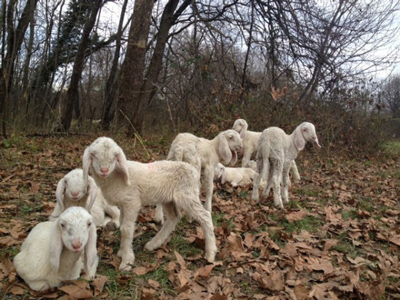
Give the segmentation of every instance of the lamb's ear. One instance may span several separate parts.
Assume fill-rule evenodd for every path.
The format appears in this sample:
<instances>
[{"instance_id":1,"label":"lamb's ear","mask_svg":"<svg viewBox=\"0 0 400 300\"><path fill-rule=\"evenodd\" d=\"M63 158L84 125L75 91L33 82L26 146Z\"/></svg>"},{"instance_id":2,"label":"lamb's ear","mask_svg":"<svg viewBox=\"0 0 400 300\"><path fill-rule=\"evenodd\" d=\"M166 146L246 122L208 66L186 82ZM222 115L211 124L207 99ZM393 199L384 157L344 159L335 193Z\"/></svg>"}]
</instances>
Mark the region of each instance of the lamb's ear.
<instances>
[{"instance_id":1,"label":"lamb's ear","mask_svg":"<svg viewBox=\"0 0 400 300\"><path fill-rule=\"evenodd\" d=\"M49 259L51 268L53 272L58 272L60 261L60 257L62 252L63 244L61 234L61 224L59 220L59 219L54 222L54 223L51 230L50 240L49 251Z\"/></svg>"},{"instance_id":2,"label":"lamb's ear","mask_svg":"<svg viewBox=\"0 0 400 300\"><path fill-rule=\"evenodd\" d=\"M219 133L219 148L218 150L220 159L226 164L228 164L231 162L232 158L232 153L229 147L229 145L226 137L225 134L221 133L220 135Z\"/></svg>"},{"instance_id":3,"label":"lamb's ear","mask_svg":"<svg viewBox=\"0 0 400 300\"><path fill-rule=\"evenodd\" d=\"M130 185L130 181L129 174L128 166L126 157L122 149L120 149L116 152L115 156L119 165L120 168L123 173L126 185Z\"/></svg>"},{"instance_id":4,"label":"lamb's ear","mask_svg":"<svg viewBox=\"0 0 400 300\"><path fill-rule=\"evenodd\" d=\"M90 151L90 147L87 147L84 152L82 160L82 165L84 182L88 183L89 169L92 162L92 157Z\"/></svg>"},{"instance_id":5,"label":"lamb's ear","mask_svg":"<svg viewBox=\"0 0 400 300\"><path fill-rule=\"evenodd\" d=\"M226 171L225 167L222 167L221 170L222 175L221 178L221 183L224 184L225 184L226 180Z\"/></svg>"},{"instance_id":6,"label":"lamb's ear","mask_svg":"<svg viewBox=\"0 0 400 300\"><path fill-rule=\"evenodd\" d=\"M97 250L96 246L97 238L97 234L96 227L93 221L92 222L89 228L89 235L87 243L85 246L84 257L84 267L86 274L87 274L91 273L89 271L91 267L95 262L97 258Z\"/></svg>"},{"instance_id":7,"label":"lamb's ear","mask_svg":"<svg viewBox=\"0 0 400 300\"><path fill-rule=\"evenodd\" d=\"M88 200L90 201L88 201L86 209L90 212L95 200L96 200L98 187L97 186L93 178L89 177L88 178L88 195L89 193Z\"/></svg>"},{"instance_id":8,"label":"lamb's ear","mask_svg":"<svg viewBox=\"0 0 400 300\"><path fill-rule=\"evenodd\" d=\"M64 195L67 183L65 179L63 178L58 182L56 192L56 199L57 201L56 206L51 216L56 218L63 212L65 208L64 203Z\"/></svg>"},{"instance_id":9,"label":"lamb's ear","mask_svg":"<svg viewBox=\"0 0 400 300\"><path fill-rule=\"evenodd\" d=\"M239 130L240 138L243 139L244 139L247 133L248 125L248 123L244 120L242 120L242 127L240 131Z\"/></svg>"},{"instance_id":10,"label":"lamb's ear","mask_svg":"<svg viewBox=\"0 0 400 300\"><path fill-rule=\"evenodd\" d=\"M306 142L306 141L303 136L301 129L301 125L296 128L294 133L293 140L294 144L298 151L300 151L304 149Z\"/></svg>"}]
</instances>

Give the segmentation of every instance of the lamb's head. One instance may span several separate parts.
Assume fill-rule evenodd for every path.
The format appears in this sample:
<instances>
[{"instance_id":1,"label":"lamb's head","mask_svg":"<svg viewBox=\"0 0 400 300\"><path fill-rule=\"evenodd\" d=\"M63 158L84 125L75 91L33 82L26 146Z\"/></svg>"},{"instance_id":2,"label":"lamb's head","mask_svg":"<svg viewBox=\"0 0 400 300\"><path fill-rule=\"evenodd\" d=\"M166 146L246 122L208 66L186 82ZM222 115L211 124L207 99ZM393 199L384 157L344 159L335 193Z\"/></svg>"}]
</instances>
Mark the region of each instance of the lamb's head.
<instances>
[{"instance_id":1,"label":"lamb's head","mask_svg":"<svg viewBox=\"0 0 400 300\"><path fill-rule=\"evenodd\" d=\"M306 142L313 142L319 147L321 147L318 141L318 138L316 132L315 127L312 123L306 122L304 122L298 126L295 130L292 136L293 136L293 140L294 144L299 151L303 149L304 149Z\"/></svg>"},{"instance_id":2,"label":"lamb's head","mask_svg":"<svg viewBox=\"0 0 400 300\"><path fill-rule=\"evenodd\" d=\"M63 244L69 251L74 252L81 252L84 248L88 241L90 228L94 225L92 217L85 209L78 207L72 207L63 212L60 216L58 220L58 225L61 232L61 236Z\"/></svg>"},{"instance_id":3,"label":"lamb's head","mask_svg":"<svg viewBox=\"0 0 400 300\"><path fill-rule=\"evenodd\" d=\"M237 119L234 123L233 127L232 129L236 131L240 134L241 139L244 139L246 135L248 127L248 123L243 119Z\"/></svg>"},{"instance_id":4,"label":"lamb's head","mask_svg":"<svg viewBox=\"0 0 400 300\"><path fill-rule=\"evenodd\" d=\"M230 129L222 132L218 135L219 141L219 150L218 148L220 158L224 161L225 164L229 164L233 165L236 163L237 159L237 152L241 152L242 150L243 145L239 133L234 130Z\"/></svg>"},{"instance_id":5,"label":"lamb's head","mask_svg":"<svg viewBox=\"0 0 400 300\"><path fill-rule=\"evenodd\" d=\"M110 138L106 137L100 137L93 142L89 147L87 147L84 153L82 161L83 163L83 172L85 181L87 181L89 168L92 168L93 173L102 178L106 178L115 171L119 170L117 171L122 175L125 182L128 186L130 184L129 179L129 174L126 157L122 149L118 145L115 141Z\"/></svg>"},{"instance_id":6,"label":"lamb's head","mask_svg":"<svg viewBox=\"0 0 400 300\"><path fill-rule=\"evenodd\" d=\"M59 202L64 211L65 203L65 197L69 199L74 202L77 202L81 200L85 197L89 196L89 200L85 207L89 212L96 198L97 194L97 187L92 177L88 177L88 183L83 180L83 169L74 169L64 176L58 183L56 191L56 197L58 204Z\"/></svg>"},{"instance_id":7,"label":"lamb's head","mask_svg":"<svg viewBox=\"0 0 400 300\"><path fill-rule=\"evenodd\" d=\"M225 168L221 163L218 163L214 168L214 180L219 180L224 172Z\"/></svg>"},{"instance_id":8,"label":"lamb's head","mask_svg":"<svg viewBox=\"0 0 400 300\"><path fill-rule=\"evenodd\" d=\"M50 239L50 263L53 271L57 272L60 264L60 259L63 247L65 247L69 252L80 253L85 249L85 268L92 265L96 259L97 255L96 243L97 237L96 228L92 218L88 211L81 207L73 206L64 211L54 223L52 229Z\"/></svg>"}]
</instances>

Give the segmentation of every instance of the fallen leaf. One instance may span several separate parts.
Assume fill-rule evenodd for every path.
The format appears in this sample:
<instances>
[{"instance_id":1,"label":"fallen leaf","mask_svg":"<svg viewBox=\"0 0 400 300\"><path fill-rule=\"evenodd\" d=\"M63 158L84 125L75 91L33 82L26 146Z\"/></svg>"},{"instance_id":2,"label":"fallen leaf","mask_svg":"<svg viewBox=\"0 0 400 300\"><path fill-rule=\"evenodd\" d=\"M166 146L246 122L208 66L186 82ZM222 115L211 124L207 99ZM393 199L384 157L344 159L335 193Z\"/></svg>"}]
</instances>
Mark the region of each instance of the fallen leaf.
<instances>
[{"instance_id":1,"label":"fallen leaf","mask_svg":"<svg viewBox=\"0 0 400 300\"><path fill-rule=\"evenodd\" d=\"M68 294L68 295L77 299L90 299L93 297L93 293L90 289L84 288L81 287L74 284L75 285L66 285L59 288L59 290L61 290Z\"/></svg>"},{"instance_id":2,"label":"fallen leaf","mask_svg":"<svg viewBox=\"0 0 400 300\"><path fill-rule=\"evenodd\" d=\"M96 296L102 292L105 284L109 278L108 276L99 275L98 274L94 280L93 280L92 284L95 288L95 292Z\"/></svg>"},{"instance_id":3,"label":"fallen leaf","mask_svg":"<svg viewBox=\"0 0 400 300\"><path fill-rule=\"evenodd\" d=\"M195 276L194 276L196 280L200 277L207 278L211 272L212 270L216 265L212 264L210 264L205 266L204 266L200 268L196 271Z\"/></svg>"},{"instance_id":4,"label":"fallen leaf","mask_svg":"<svg viewBox=\"0 0 400 300\"><path fill-rule=\"evenodd\" d=\"M137 275L140 276L147 274L148 272L147 268L143 267L136 267L132 269L132 272Z\"/></svg>"}]
</instances>

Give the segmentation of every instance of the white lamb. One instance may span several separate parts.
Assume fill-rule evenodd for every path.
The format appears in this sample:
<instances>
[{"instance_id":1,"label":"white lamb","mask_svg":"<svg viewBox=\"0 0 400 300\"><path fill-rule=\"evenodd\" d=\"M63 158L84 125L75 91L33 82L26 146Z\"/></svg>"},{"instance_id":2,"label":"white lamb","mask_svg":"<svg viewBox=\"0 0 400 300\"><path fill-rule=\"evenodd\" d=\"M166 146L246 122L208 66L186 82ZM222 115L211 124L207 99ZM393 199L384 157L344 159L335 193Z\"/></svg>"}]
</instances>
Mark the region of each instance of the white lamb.
<instances>
[{"instance_id":1,"label":"white lamb","mask_svg":"<svg viewBox=\"0 0 400 300\"><path fill-rule=\"evenodd\" d=\"M247 130L248 128L248 123L243 119L237 119L234 123L233 130L237 131L243 139L243 154L241 167L248 167L248 164L252 165L250 160L253 153L257 152L259 148L259 140L263 132L256 132ZM295 182L300 182L300 175L295 161L293 160L291 167L291 171Z\"/></svg>"},{"instance_id":2,"label":"white lamb","mask_svg":"<svg viewBox=\"0 0 400 300\"><path fill-rule=\"evenodd\" d=\"M226 164L234 165L237 160L237 152L242 150L242 143L241 136L235 130L227 130L220 133L212 140L197 137L189 133L182 133L178 134L172 143L168 155L167 159L175 161L184 161L189 163L196 167L199 172L202 170L204 175L204 180L206 191L206 201L205 206L208 211L212 213L212 202L214 173L214 169L219 162L222 161Z\"/></svg>"},{"instance_id":3,"label":"white lamb","mask_svg":"<svg viewBox=\"0 0 400 300\"><path fill-rule=\"evenodd\" d=\"M228 182L234 187L240 186L245 187L253 184L253 179L257 173L253 169L249 168L239 167L238 168L226 167L219 162L215 168L215 179L220 180L222 184Z\"/></svg>"},{"instance_id":4,"label":"white lamb","mask_svg":"<svg viewBox=\"0 0 400 300\"><path fill-rule=\"evenodd\" d=\"M299 152L304 148L307 141L314 142L320 147L314 125L308 122L304 122L297 127L291 135L287 135L283 130L277 127L271 127L264 130L259 142L259 149L257 153L257 166L259 174L255 177L252 198L254 200L259 201L259 187L261 179L267 180L269 178L271 179L272 187L274 194L274 204L279 207L283 208L282 198L286 204L289 200L288 194L289 172L292 162L297 156ZM264 191L263 196L266 196L269 191L268 186ZM280 186L282 183L282 196Z\"/></svg>"},{"instance_id":5,"label":"white lamb","mask_svg":"<svg viewBox=\"0 0 400 300\"><path fill-rule=\"evenodd\" d=\"M205 238L205 256L208 261L214 261L217 250L211 214L202 205L199 198L199 173L192 165L183 162L163 161L148 163L142 163L134 161L127 161L124 152L112 139L105 137L99 137L85 151L83 157L83 164L84 178L88 181L88 173L90 168L93 177L108 202L121 208L121 244L118 254L121 258L120 270L130 270L135 258L132 248L132 243L136 219L142 205L154 205L161 204L166 216L166 221L156 236L145 245L146 249L151 251L160 247L173 231L180 219L179 209L183 210L191 217L199 223L203 230Z\"/></svg>"},{"instance_id":6,"label":"white lamb","mask_svg":"<svg viewBox=\"0 0 400 300\"><path fill-rule=\"evenodd\" d=\"M120 227L120 212L117 206L110 205L105 200L100 190L97 186L93 178L89 176L87 184L83 178L83 169L74 169L64 176L58 183L56 191L56 197L57 201L55 209L49 218L49 220L53 221L66 209L72 206L79 206L88 210L92 216L96 226L107 227L114 230Z\"/></svg>"},{"instance_id":7,"label":"white lamb","mask_svg":"<svg viewBox=\"0 0 400 300\"><path fill-rule=\"evenodd\" d=\"M62 213L56 221L48 221L37 224L31 231L21 247L21 252L16 255L13 261L15 267L18 274L29 286L32 290L39 291L44 291L58 286L62 281L69 280L74 280L79 278L82 267L82 262L81 255L84 250L84 260L83 264L85 272L83 278L88 279L94 278L98 263L98 259L96 245L97 236L96 229L91 215L83 207L70 207Z\"/></svg>"}]
</instances>

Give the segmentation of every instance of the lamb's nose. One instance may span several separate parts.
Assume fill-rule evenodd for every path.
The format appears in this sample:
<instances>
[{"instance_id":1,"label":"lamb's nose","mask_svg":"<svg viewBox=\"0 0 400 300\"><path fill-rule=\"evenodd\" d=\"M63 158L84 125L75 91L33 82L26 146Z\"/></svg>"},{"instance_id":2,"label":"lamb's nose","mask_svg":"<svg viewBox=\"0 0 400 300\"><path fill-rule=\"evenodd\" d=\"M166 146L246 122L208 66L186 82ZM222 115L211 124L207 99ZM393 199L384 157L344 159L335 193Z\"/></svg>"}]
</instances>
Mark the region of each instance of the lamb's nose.
<instances>
[{"instance_id":1,"label":"lamb's nose","mask_svg":"<svg viewBox=\"0 0 400 300\"><path fill-rule=\"evenodd\" d=\"M101 166L100 171L105 174L108 173L109 169L106 167L102 167Z\"/></svg>"},{"instance_id":2,"label":"lamb's nose","mask_svg":"<svg viewBox=\"0 0 400 300\"><path fill-rule=\"evenodd\" d=\"M77 198L79 194L79 192L71 192L71 194L73 198Z\"/></svg>"},{"instance_id":3,"label":"lamb's nose","mask_svg":"<svg viewBox=\"0 0 400 300\"><path fill-rule=\"evenodd\" d=\"M77 240L73 241L72 245L75 250L78 250L81 246L81 242Z\"/></svg>"}]
</instances>

